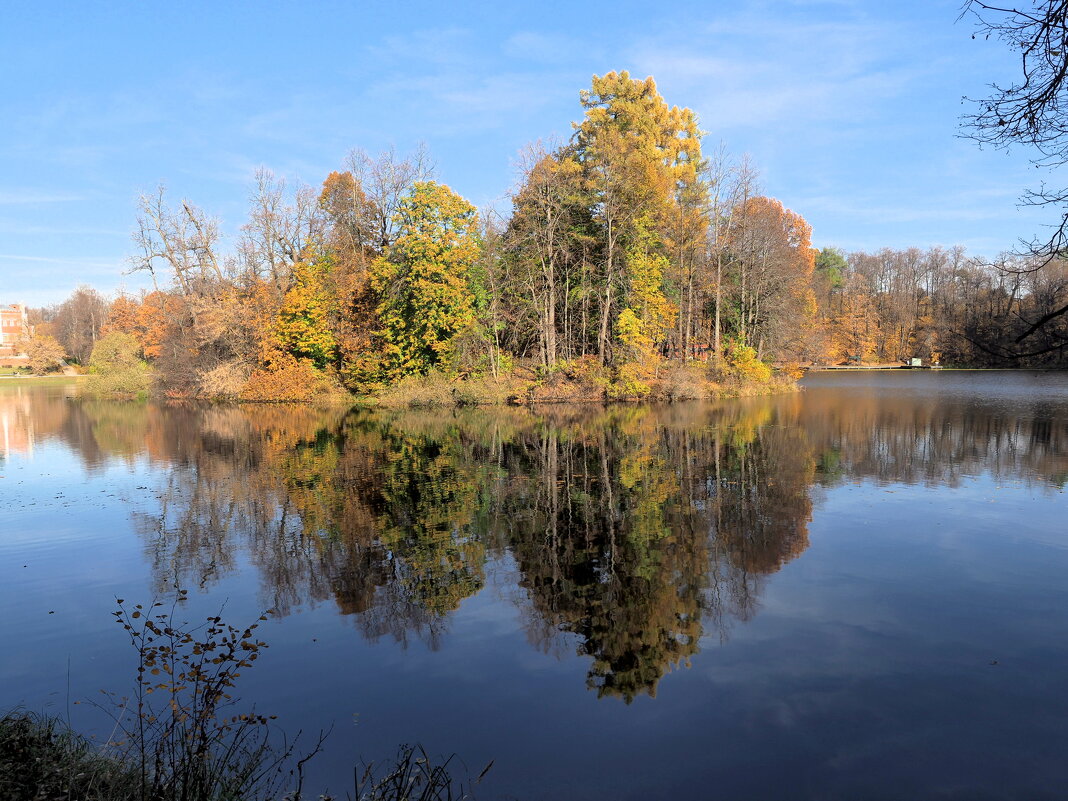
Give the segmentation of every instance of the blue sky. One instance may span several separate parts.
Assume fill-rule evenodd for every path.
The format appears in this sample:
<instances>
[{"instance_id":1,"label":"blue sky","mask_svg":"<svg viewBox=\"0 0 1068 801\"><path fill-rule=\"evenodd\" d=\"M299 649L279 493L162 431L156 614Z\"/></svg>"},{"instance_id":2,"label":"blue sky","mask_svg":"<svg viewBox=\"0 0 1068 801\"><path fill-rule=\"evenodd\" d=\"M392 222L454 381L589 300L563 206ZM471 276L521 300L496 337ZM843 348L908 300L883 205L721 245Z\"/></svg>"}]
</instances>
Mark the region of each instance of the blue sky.
<instances>
[{"instance_id":1,"label":"blue sky","mask_svg":"<svg viewBox=\"0 0 1068 801\"><path fill-rule=\"evenodd\" d=\"M997 43L971 39L971 24L957 21L960 0L871 0L635 3L291 2L175 3L143 2L49 3L5 0L0 18L0 302L53 303L83 282L107 292L139 286L137 278L123 275L139 193L164 182L175 199L183 196L220 218L231 242L244 218L254 170L262 164L290 180L318 185L352 148L406 150L425 140L443 181L480 206L506 208L518 151L532 139L567 136L580 111L578 93L595 73L624 69L639 77L653 75L668 102L697 110L710 148L723 141L731 154L750 153L765 190L812 223L814 245L850 249L961 244L991 256L1038 230L1049 215L1015 206L1020 190L1040 177L1021 154L984 151L957 136L962 96L982 96L986 84L1015 76L1013 58Z\"/></svg>"}]
</instances>

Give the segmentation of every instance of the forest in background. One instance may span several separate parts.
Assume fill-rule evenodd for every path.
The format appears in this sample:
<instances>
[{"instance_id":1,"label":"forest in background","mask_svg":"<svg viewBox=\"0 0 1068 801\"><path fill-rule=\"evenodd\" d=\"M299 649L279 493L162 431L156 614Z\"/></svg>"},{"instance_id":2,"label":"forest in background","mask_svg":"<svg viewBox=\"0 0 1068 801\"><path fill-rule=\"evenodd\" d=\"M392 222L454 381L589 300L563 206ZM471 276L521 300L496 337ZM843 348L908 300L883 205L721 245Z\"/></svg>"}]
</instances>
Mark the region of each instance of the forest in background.
<instances>
[{"instance_id":1,"label":"forest in background","mask_svg":"<svg viewBox=\"0 0 1068 801\"><path fill-rule=\"evenodd\" d=\"M872 254L813 249L807 221L761 191L755 170L746 158L733 160L721 149L706 155L695 112L666 104L652 78L637 80L622 72L598 76L579 94L583 113L567 143L533 144L522 153L509 218L483 213L438 180L426 152L371 156L357 150L317 188L288 185L265 169L257 172L248 218L231 248L225 249L218 220L186 200L172 202L163 188L140 198L130 270L148 275L153 290L108 299L83 286L61 305L33 311L37 332L30 354L64 355L99 371L132 370L138 390L151 384L165 396L295 400L346 392L369 396L431 377L502 382L513 392L520 373L538 387L568 384L605 397L699 397L716 380L765 383L772 363L788 371L812 363L897 362L913 357L962 366L1064 366L1068 320L1034 328L1032 324L1066 303L1068 271L1060 261L1037 271L1017 256L990 263L967 255L962 248L884 249Z\"/></svg>"}]
</instances>

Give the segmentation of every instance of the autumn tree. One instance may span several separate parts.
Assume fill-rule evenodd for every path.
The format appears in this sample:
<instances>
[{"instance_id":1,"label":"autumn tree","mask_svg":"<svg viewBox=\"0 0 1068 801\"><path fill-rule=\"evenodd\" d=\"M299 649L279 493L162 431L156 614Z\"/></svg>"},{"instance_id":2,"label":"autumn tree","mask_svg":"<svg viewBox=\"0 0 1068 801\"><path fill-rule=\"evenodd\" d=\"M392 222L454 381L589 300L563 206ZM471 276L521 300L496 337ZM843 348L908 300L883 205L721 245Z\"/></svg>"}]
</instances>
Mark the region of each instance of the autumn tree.
<instances>
[{"instance_id":1,"label":"autumn tree","mask_svg":"<svg viewBox=\"0 0 1068 801\"><path fill-rule=\"evenodd\" d=\"M102 335L116 331L127 333L133 333L139 326L139 313L141 304L137 299L125 293L121 293L113 299L107 310L106 319L101 331Z\"/></svg>"},{"instance_id":2,"label":"autumn tree","mask_svg":"<svg viewBox=\"0 0 1068 801\"><path fill-rule=\"evenodd\" d=\"M31 372L35 375L43 375L61 367L63 358L66 354L64 348L55 337L44 334L36 334L22 345L22 350L26 354Z\"/></svg>"},{"instance_id":3,"label":"autumn tree","mask_svg":"<svg viewBox=\"0 0 1068 801\"><path fill-rule=\"evenodd\" d=\"M865 278L854 273L846 279L836 296L836 302L830 315L829 336L826 353L833 361L852 360L868 361L877 357L881 340L880 319L877 308L873 302Z\"/></svg>"},{"instance_id":4,"label":"autumn tree","mask_svg":"<svg viewBox=\"0 0 1068 801\"><path fill-rule=\"evenodd\" d=\"M372 287L381 299L378 308L384 352L383 365L386 374L393 377L425 373L435 367L450 368L456 337L474 328L478 322L478 313L485 305L484 291L475 269L481 250L477 212L473 206L446 186L431 181L416 184L400 205L397 215L398 236L387 256L378 258L371 266Z\"/></svg>"},{"instance_id":5,"label":"autumn tree","mask_svg":"<svg viewBox=\"0 0 1068 801\"><path fill-rule=\"evenodd\" d=\"M380 210L363 187L359 179L351 171L335 172L330 173L324 182L318 200L327 220L325 247L331 256L333 268L327 276L328 290L334 297L331 327L337 344L338 356L347 380L358 386L372 379L377 368L372 337L378 326L376 313L377 299L370 280L370 263L382 255L381 244Z\"/></svg>"},{"instance_id":6,"label":"autumn tree","mask_svg":"<svg viewBox=\"0 0 1068 801\"><path fill-rule=\"evenodd\" d=\"M530 146L523 155L522 184L513 196L513 213L506 233L508 253L516 284L515 293L519 305L530 309L538 335L539 361L547 367L554 367L559 356L561 333L566 340L569 331L568 318L571 264L581 246L578 241L586 208L579 164L568 151L546 152L538 146Z\"/></svg>"},{"instance_id":7,"label":"autumn tree","mask_svg":"<svg viewBox=\"0 0 1068 801\"><path fill-rule=\"evenodd\" d=\"M801 357L808 349L807 335L813 330L816 308L812 282L814 255L810 240L811 228L801 216L784 208L780 202L772 198L758 196L746 200L733 213L741 219L732 231L730 243L731 266L734 280L731 299L734 330L740 341L756 348L759 358L769 353L781 357Z\"/></svg>"},{"instance_id":8,"label":"autumn tree","mask_svg":"<svg viewBox=\"0 0 1068 801\"><path fill-rule=\"evenodd\" d=\"M426 149L420 148L410 155L402 155L391 149L373 157L360 150L352 150L345 161L345 171L332 172L324 182L318 201L326 220L323 247L331 256L333 267L326 277L329 289L336 299L329 323L337 344L343 377L352 388L362 389L379 379L380 355L374 335L380 327L377 311L380 300L371 282L371 264L388 254L398 235L397 222L400 205L418 181L430 181L433 171Z\"/></svg>"},{"instance_id":9,"label":"autumn tree","mask_svg":"<svg viewBox=\"0 0 1068 801\"><path fill-rule=\"evenodd\" d=\"M177 336L172 324L180 318L182 301L170 293L162 291L144 293L139 299L123 293L116 298L108 309L107 320L101 332L102 336L117 332L131 335L138 341L144 358L155 360L163 354L166 343Z\"/></svg>"},{"instance_id":10,"label":"autumn tree","mask_svg":"<svg viewBox=\"0 0 1068 801\"><path fill-rule=\"evenodd\" d=\"M87 363L107 317L108 303L101 294L91 287L82 285L78 287L51 315L50 330L67 354L81 364Z\"/></svg>"},{"instance_id":11,"label":"autumn tree","mask_svg":"<svg viewBox=\"0 0 1068 801\"><path fill-rule=\"evenodd\" d=\"M655 291L665 297L650 305L647 284L648 259L658 257L666 247L665 229L669 218L679 210L678 195L693 188L700 159L700 134L693 111L668 106L657 90L653 79L635 80L626 71L593 77L591 89L579 93L585 113L582 123L576 123L577 158L584 171L587 191L591 194L602 245L600 252L602 295L600 300L597 354L603 362L607 357L612 320L628 307L634 317L656 330L660 320L645 317L646 309L658 314L669 310L672 324L677 312L664 293L663 281Z\"/></svg>"},{"instance_id":12,"label":"autumn tree","mask_svg":"<svg viewBox=\"0 0 1068 801\"><path fill-rule=\"evenodd\" d=\"M338 344L330 325L336 298L329 292L328 278L334 264L329 258L309 256L306 260L299 261L291 267L291 287L285 294L275 320L274 331L275 345L296 359L306 359L319 369L335 365L338 357Z\"/></svg>"}]
</instances>

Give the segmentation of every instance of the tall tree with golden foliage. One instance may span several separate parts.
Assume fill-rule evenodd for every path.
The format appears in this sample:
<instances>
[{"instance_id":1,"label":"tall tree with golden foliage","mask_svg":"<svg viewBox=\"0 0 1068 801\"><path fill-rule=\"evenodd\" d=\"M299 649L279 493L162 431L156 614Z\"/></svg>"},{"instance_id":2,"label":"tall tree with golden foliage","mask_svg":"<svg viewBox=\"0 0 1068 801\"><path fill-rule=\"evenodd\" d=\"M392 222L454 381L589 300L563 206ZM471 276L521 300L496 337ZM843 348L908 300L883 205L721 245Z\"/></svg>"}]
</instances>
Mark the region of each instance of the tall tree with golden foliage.
<instances>
[{"instance_id":1,"label":"tall tree with golden foliage","mask_svg":"<svg viewBox=\"0 0 1068 801\"><path fill-rule=\"evenodd\" d=\"M696 185L700 160L700 134L693 111L667 106L651 77L636 81L625 71L593 77L591 89L579 93L585 113L582 123L575 123L578 159L583 169L601 232L601 272L602 292L597 343L598 358L605 362L610 345L610 324L629 304L636 285L644 282L649 257L666 248L665 230L673 216L679 213L678 198ZM663 312L673 305L667 300L662 280L657 292L665 297L652 305ZM648 308L648 286L640 303ZM642 320L642 310L631 308L631 314Z\"/></svg>"}]
</instances>

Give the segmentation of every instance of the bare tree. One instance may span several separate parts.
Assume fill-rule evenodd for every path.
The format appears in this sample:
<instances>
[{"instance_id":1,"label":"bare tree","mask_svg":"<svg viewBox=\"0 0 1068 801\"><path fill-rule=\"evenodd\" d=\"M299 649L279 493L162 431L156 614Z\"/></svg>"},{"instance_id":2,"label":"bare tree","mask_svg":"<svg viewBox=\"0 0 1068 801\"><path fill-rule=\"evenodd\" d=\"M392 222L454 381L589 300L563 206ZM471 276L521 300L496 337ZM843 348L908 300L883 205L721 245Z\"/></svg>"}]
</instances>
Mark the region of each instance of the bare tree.
<instances>
[{"instance_id":1,"label":"bare tree","mask_svg":"<svg viewBox=\"0 0 1068 801\"><path fill-rule=\"evenodd\" d=\"M748 154L744 154L738 164L731 163L726 147L721 143L717 150L708 160L706 179L710 187L708 202L711 219L707 232L708 259L710 266L710 282L712 286L711 304L713 309L711 339L712 351L718 355L721 351L724 322L722 311L727 287L726 271L730 260L730 244L740 226L744 224L748 198L759 193L758 176Z\"/></svg>"},{"instance_id":2,"label":"bare tree","mask_svg":"<svg viewBox=\"0 0 1068 801\"><path fill-rule=\"evenodd\" d=\"M520 155L520 183L512 198L514 211L510 227L512 252L523 286L538 320L539 342L542 363L551 369L559 356L557 311L566 300L566 282L563 278L564 266L571 254L572 209L578 176L578 166L571 158L557 158L558 146L549 150L537 143L528 146Z\"/></svg>"},{"instance_id":3,"label":"bare tree","mask_svg":"<svg viewBox=\"0 0 1068 801\"><path fill-rule=\"evenodd\" d=\"M435 169L425 144L420 144L412 155L400 157L392 147L373 158L361 149L353 149L346 158L345 165L375 210L376 246L383 253L392 244L396 237L394 218L404 198L415 183L430 180L434 177Z\"/></svg>"},{"instance_id":4,"label":"bare tree","mask_svg":"<svg viewBox=\"0 0 1068 801\"><path fill-rule=\"evenodd\" d=\"M249 221L242 227L243 236L239 246L239 258L246 273L269 279L279 294L288 291L292 266L302 258L308 245L321 240L326 222L317 192L308 186L298 185L290 195L285 181L266 168L259 168L255 176L255 186L250 197Z\"/></svg>"},{"instance_id":5,"label":"bare tree","mask_svg":"<svg viewBox=\"0 0 1068 801\"><path fill-rule=\"evenodd\" d=\"M218 221L186 201L182 201L178 210L167 206L165 187L161 184L153 194L140 196L137 226L132 238L138 251L130 260L130 272L145 271L150 274L154 288L159 289L159 270L169 271L181 294L188 296L195 294L212 295L224 278L217 255L219 232Z\"/></svg>"},{"instance_id":6,"label":"bare tree","mask_svg":"<svg viewBox=\"0 0 1068 801\"><path fill-rule=\"evenodd\" d=\"M992 84L989 97L973 100L979 110L963 119L966 135L981 144L989 144L1000 149L1022 144L1033 148L1036 154L1032 161L1039 168L1054 169L1068 164L1068 0L1031 0L1025 5L1004 7L977 0L966 0L960 15L975 20L978 31L972 36L995 37L1019 54L1021 74L1017 81L1007 85ZM1068 255L1068 188L1050 188L1043 183L1037 190L1027 190L1021 199L1024 205L1060 207L1061 215L1050 236L1021 241L1023 254L1030 257L1020 269L1030 272L1040 270ZM1014 340L1017 346L1068 313L1068 304L1062 304L1030 320ZM1048 346L1062 349L1065 343Z\"/></svg>"},{"instance_id":7,"label":"bare tree","mask_svg":"<svg viewBox=\"0 0 1068 801\"><path fill-rule=\"evenodd\" d=\"M95 289L87 286L80 286L55 310L50 322L51 330L65 352L82 364L87 364L106 318L109 304Z\"/></svg>"}]
</instances>

